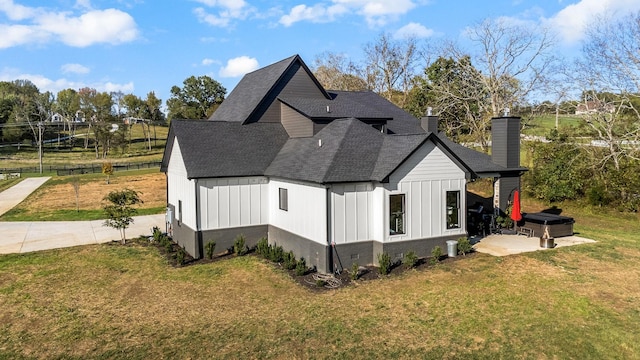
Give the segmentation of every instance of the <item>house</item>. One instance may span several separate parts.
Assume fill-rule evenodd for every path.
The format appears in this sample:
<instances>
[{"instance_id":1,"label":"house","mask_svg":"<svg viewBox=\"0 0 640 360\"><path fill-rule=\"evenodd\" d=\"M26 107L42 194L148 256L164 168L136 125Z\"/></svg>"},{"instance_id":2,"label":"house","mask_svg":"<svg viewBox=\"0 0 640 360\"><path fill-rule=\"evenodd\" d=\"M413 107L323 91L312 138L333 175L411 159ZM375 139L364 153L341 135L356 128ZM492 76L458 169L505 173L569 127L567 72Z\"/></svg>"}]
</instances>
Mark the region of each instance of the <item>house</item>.
<instances>
[{"instance_id":1,"label":"house","mask_svg":"<svg viewBox=\"0 0 640 360\"><path fill-rule=\"evenodd\" d=\"M593 101L585 101L584 103L580 103L576 106L575 115L584 115L598 113L611 113L615 112L615 106L610 103L606 103L599 100Z\"/></svg>"},{"instance_id":2,"label":"house","mask_svg":"<svg viewBox=\"0 0 640 360\"><path fill-rule=\"evenodd\" d=\"M202 257L204 245L215 240L217 249L230 248L237 235L244 234L250 247L263 237L306 259L307 263L326 273L350 267L353 262L364 265L377 263L377 254L384 252L401 259L407 251L414 251L420 256L428 256L435 245L445 249L445 241L466 235L466 183L480 177L496 178L496 207L505 208L511 194L519 185L519 177L524 169L519 166L519 119L510 117L494 119L493 157L458 145L437 132L437 117L431 116L417 119L373 92L326 91L318 82L300 57L296 55L245 75L209 120L172 120L161 168L167 177L168 221L174 239L196 258Z\"/></svg>"}]
</instances>

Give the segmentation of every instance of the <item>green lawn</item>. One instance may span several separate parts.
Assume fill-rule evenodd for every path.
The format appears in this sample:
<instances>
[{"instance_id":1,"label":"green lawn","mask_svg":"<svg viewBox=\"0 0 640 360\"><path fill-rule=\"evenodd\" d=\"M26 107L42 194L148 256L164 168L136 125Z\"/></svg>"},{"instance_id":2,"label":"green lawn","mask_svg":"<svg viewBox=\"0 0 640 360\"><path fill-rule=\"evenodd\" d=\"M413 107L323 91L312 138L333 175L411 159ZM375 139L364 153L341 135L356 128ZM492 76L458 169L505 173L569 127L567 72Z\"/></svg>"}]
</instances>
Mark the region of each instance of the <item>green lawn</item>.
<instances>
[{"instance_id":1,"label":"green lawn","mask_svg":"<svg viewBox=\"0 0 640 360\"><path fill-rule=\"evenodd\" d=\"M141 125L134 125L131 130L131 143L123 154L120 149L112 149L109 156L109 161L116 162L149 162L161 160L169 127L163 126L155 126L155 140L153 135L154 128L151 127L152 135L151 150L148 150L147 145L144 141L144 137ZM87 150L83 148L82 141L80 137L76 142L77 146L72 149L62 147L57 149L56 143L46 144L43 149L43 164L45 168L49 165L53 166L78 164L103 163L104 159L97 159L92 143ZM35 167L39 165L37 146L25 145L18 150L14 147L6 147L0 148L0 158L2 162L1 168ZM82 128L76 132L82 135L86 129Z\"/></svg>"},{"instance_id":2,"label":"green lawn","mask_svg":"<svg viewBox=\"0 0 640 360\"><path fill-rule=\"evenodd\" d=\"M83 359L125 358L129 359L170 358L306 358L559 359L638 359L640 355L640 222L637 214L623 214L562 203L563 213L577 218L576 231L598 243L498 258L482 254L388 278L369 281L335 291L315 292L302 287L281 271L253 256L181 268L170 267L154 247L108 244L0 257L0 359L60 358Z\"/></svg>"},{"instance_id":3,"label":"green lawn","mask_svg":"<svg viewBox=\"0 0 640 360\"><path fill-rule=\"evenodd\" d=\"M556 123L555 115L549 114L537 116L533 119L527 122L522 132L527 135L542 136L548 136L550 131L555 128L555 121ZM582 117L571 115L560 115L558 121L559 128L577 128L583 121Z\"/></svg>"}]
</instances>

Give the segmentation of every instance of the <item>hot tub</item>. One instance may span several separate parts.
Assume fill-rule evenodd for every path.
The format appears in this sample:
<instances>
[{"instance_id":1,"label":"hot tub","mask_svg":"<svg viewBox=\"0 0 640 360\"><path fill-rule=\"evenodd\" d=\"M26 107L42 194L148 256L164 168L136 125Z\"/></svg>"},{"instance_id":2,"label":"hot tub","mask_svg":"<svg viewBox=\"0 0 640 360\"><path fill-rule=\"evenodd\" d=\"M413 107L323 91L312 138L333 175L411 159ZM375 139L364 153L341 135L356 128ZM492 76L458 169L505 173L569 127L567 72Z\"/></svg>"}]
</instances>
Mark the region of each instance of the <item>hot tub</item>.
<instances>
[{"instance_id":1,"label":"hot tub","mask_svg":"<svg viewBox=\"0 0 640 360\"><path fill-rule=\"evenodd\" d=\"M531 230L531 236L538 237L542 237L545 233L545 229L548 229L548 236L551 238L573 235L573 230L574 218L546 213L524 213L522 219L518 224L518 228L526 228Z\"/></svg>"}]
</instances>

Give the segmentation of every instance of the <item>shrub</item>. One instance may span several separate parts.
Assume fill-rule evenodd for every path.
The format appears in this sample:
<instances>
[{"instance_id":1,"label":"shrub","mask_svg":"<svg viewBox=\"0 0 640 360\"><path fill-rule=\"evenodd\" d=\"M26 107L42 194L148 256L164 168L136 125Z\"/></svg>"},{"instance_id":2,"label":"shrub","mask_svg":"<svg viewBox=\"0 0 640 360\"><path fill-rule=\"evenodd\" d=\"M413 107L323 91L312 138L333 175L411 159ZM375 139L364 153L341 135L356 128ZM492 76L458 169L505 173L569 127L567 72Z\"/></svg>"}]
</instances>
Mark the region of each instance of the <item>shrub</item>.
<instances>
[{"instance_id":1,"label":"shrub","mask_svg":"<svg viewBox=\"0 0 640 360\"><path fill-rule=\"evenodd\" d=\"M467 255L465 254L471 252L472 248L472 246L468 238L466 237L462 237L457 240L458 242L458 253L462 255Z\"/></svg>"},{"instance_id":2,"label":"shrub","mask_svg":"<svg viewBox=\"0 0 640 360\"><path fill-rule=\"evenodd\" d=\"M297 276L301 276L305 275L306 271L307 271L306 262L304 258L302 256L297 262L295 269L295 272Z\"/></svg>"},{"instance_id":3,"label":"shrub","mask_svg":"<svg viewBox=\"0 0 640 360\"><path fill-rule=\"evenodd\" d=\"M152 230L153 238L154 242L158 243L163 235L162 231L156 226L154 226Z\"/></svg>"},{"instance_id":4,"label":"shrub","mask_svg":"<svg viewBox=\"0 0 640 360\"><path fill-rule=\"evenodd\" d=\"M323 287L327 284L326 283L325 281L321 279L317 279L316 282L316 286L319 287Z\"/></svg>"},{"instance_id":5,"label":"shrub","mask_svg":"<svg viewBox=\"0 0 640 360\"><path fill-rule=\"evenodd\" d=\"M408 251L403 260L404 265L408 268L412 268L418 265L418 258L417 254L413 251Z\"/></svg>"},{"instance_id":6,"label":"shrub","mask_svg":"<svg viewBox=\"0 0 640 360\"><path fill-rule=\"evenodd\" d=\"M236 238L234 242L233 249L235 255L237 256L241 256L245 254L247 249L245 244L246 242L245 238L243 234L239 234Z\"/></svg>"},{"instance_id":7,"label":"shrub","mask_svg":"<svg viewBox=\"0 0 640 360\"><path fill-rule=\"evenodd\" d=\"M392 264L391 257L388 253L384 252L382 253L378 253L377 257L379 264L379 268L378 270L381 275L386 275L390 273Z\"/></svg>"},{"instance_id":8,"label":"shrub","mask_svg":"<svg viewBox=\"0 0 640 360\"><path fill-rule=\"evenodd\" d=\"M439 262L440 259L443 255L443 251L441 247L440 246L436 246L432 249L431 253L432 257L432 261L434 264Z\"/></svg>"},{"instance_id":9,"label":"shrub","mask_svg":"<svg viewBox=\"0 0 640 360\"><path fill-rule=\"evenodd\" d=\"M270 244L269 246L267 238L263 237L257 242L256 247L256 253L261 256L265 258L267 258L269 254Z\"/></svg>"},{"instance_id":10,"label":"shrub","mask_svg":"<svg viewBox=\"0 0 640 360\"><path fill-rule=\"evenodd\" d=\"M359 265L355 262L353 263L352 263L350 276L353 281L358 280L359 276L360 276L359 271Z\"/></svg>"},{"instance_id":11,"label":"shrub","mask_svg":"<svg viewBox=\"0 0 640 360\"><path fill-rule=\"evenodd\" d=\"M179 249L176 254L176 260L179 265L184 265L184 264L186 260L186 251L183 249L185 248L179 248Z\"/></svg>"},{"instance_id":12,"label":"shrub","mask_svg":"<svg viewBox=\"0 0 640 360\"><path fill-rule=\"evenodd\" d=\"M296 259L294 253L291 251L284 253L283 265L285 269L289 270L293 270L297 265Z\"/></svg>"},{"instance_id":13,"label":"shrub","mask_svg":"<svg viewBox=\"0 0 640 360\"><path fill-rule=\"evenodd\" d=\"M213 257L214 252L216 244L216 242L214 241L210 241L205 245L205 249L207 258L212 259Z\"/></svg>"},{"instance_id":14,"label":"shrub","mask_svg":"<svg viewBox=\"0 0 640 360\"><path fill-rule=\"evenodd\" d=\"M268 259L274 262L281 263L284 259L284 251L282 247L283 246L279 246L273 245L275 246L270 246L269 249L268 253L269 253Z\"/></svg>"}]
</instances>

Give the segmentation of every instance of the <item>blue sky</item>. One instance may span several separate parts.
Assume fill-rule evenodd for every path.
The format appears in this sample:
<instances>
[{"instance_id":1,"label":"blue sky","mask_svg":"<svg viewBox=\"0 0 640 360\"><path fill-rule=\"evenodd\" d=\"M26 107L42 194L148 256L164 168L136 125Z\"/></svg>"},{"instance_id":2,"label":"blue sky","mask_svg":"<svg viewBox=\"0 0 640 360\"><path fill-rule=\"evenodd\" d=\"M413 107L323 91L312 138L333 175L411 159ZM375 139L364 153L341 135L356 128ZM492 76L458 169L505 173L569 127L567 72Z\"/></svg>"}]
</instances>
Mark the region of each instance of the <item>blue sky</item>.
<instances>
[{"instance_id":1,"label":"blue sky","mask_svg":"<svg viewBox=\"0 0 640 360\"><path fill-rule=\"evenodd\" d=\"M89 87L102 91L121 91L145 97L152 90L165 102L173 85L181 86L184 79L190 76L208 75L222 83L229 93L245 73L298 53L311 66L316 56L326 51L344 53L355 61L361 60L363 44L373 41L384 31L398 38L411 35L425 42L446 39L459 40L466 28L488 17L502 17L552 28L557 31L561 53L569 57L576 52L583 37L585 25L603 13L623 14L640 10L640 0L494 0L488 1L472 0L200 0L0 0L0 80L30 79L43 91L57 92L63 89Z\"/></svg>"}]
</instances>

